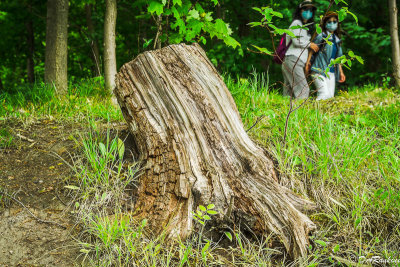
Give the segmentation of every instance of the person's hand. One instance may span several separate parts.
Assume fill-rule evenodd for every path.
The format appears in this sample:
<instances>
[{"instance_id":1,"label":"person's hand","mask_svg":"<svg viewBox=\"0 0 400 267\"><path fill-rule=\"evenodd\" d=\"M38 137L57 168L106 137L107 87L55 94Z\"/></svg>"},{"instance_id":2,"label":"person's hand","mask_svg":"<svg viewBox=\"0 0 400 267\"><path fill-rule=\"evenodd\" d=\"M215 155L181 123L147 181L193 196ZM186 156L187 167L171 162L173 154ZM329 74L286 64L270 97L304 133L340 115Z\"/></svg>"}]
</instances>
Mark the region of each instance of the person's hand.
<instances>
[{"instance_id":1,"label":"person's hand","mask_svg":"<svg viewBox=\"0 0 400 267\"><path fill-rule=\"evenodd\" d=\"M319 50L319 46L312 42L310 44L310 49L311 49L315 52L313 53L317 53Z\"/></svg>"},{"instance_id":2,"label":"person's hand","mask_svg":"<svg viewBox=\"0 0 400 267\"><path fill-rule=\"evenodd\" d=\"M342 72L340 72L340 76L339 83L344 83L346 81L346 77L344 73Z\"/></svg>"}]
</instances>

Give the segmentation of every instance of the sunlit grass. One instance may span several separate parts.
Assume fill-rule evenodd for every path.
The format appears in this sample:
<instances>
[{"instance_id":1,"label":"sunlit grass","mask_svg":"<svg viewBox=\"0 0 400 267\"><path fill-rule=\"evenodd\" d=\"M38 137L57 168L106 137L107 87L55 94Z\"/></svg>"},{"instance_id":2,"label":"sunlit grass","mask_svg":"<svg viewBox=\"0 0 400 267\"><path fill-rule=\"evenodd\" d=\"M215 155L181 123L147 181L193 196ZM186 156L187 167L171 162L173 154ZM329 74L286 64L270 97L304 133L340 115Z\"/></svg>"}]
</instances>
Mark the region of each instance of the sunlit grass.
<instances>
[{"instance_id":1,"label":"sunlit grass","mask_svg":"<svg viewBox=\"0 0 400 267\"><path fill-rule=\"evenodd\" d=\"M119 109L113 105L108 92L105 91L101 81L97 79L88 79L75 84L70 84L68 96L57 96L53 88L42 83L38 83L33 86L21 86L19 90L15 90L11 93L3 92L0 96L0 116L3 120L10 119L15 119L22 120L33 119L38 120L44 118L48 118L66 122L85 122L89 118L94 118L103 120L122 121L123 117Z\"/></svg>"}]
</instances>

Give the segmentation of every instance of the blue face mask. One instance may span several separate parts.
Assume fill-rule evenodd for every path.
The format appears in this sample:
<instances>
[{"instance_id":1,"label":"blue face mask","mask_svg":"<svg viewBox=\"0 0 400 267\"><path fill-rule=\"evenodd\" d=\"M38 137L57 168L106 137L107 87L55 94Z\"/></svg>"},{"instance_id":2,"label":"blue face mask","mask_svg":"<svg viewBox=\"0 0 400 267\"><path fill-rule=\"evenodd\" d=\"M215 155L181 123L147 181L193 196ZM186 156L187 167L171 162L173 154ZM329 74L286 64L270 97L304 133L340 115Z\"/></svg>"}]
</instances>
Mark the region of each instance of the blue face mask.
<instances>
[{"instance_id":1,"label":"blue face mask","mask_svg":"<svg viewBox=\"0 0 400 267\"><path fill-rule=\"evenodd\" d=\"M312 18L313 14L314 13L310 10L306 10L302 12L302 17L304 20L308 20Z\"/></svg>"},{"instance_id":2,"label":"blue face mask","mask_svg":"<svg viewBox=\"0 0 400 267\"><path fill-rule=\"evenodd\" d=\"M336 31L338 27L338 23L336 22L328 22L326 25L326 29L331 32L332 32Z\"/></svg>"}]
</instances>

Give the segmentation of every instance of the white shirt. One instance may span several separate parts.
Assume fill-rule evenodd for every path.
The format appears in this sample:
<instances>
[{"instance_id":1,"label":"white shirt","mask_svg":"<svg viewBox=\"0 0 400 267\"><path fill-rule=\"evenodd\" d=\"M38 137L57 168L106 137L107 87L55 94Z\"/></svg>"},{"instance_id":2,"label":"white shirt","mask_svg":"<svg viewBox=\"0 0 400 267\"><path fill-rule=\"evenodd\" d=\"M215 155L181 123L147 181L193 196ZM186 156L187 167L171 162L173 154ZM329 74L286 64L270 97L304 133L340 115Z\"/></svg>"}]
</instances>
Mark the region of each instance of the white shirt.
<instances>
[{"instance_id":1,"label":"white shirt","mask_svg":"<svg viewBox=\"0 0 400 267\"><path fill-rule=\"evenodd\" d=\"M307 30L301 29L290 29L291 27L296 26L303 26L303 23L299 20L294 20L290 26L289 29L293 32L296 37L297 38L293 38L288 35L287 34L286 41L287 46L292 39L292 43L287 51L285 55L288 56L293 56L300 57L300 60L305 64L307 61L309 51L308 49L310 45L311 37Z\"/></svg>"}]
</instances>

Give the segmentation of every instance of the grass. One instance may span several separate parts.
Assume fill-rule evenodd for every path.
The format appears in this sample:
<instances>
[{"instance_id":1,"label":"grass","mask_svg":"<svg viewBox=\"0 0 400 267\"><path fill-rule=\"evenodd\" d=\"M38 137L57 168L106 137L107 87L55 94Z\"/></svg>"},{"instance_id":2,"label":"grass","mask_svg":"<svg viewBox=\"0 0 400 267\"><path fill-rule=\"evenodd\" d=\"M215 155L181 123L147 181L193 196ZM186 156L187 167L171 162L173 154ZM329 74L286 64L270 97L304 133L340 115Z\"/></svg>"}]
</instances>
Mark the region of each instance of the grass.
<instances>
[{"instance_id":1,"label":"grass","mask_svg":"<svg viewBox=\"0 0 400 267\"><path fill-rule=\"evenodd\" d=\"M10 148L13 144L13 140L14 138L12 134L8 128L9 127L0 127L0 150L1 148L5 149L6 148Z\"/></svg>"},{"instance_id":2,"label":"grass","mask_svg":"<svg viewBox=\"0 0 400 267\"><path fill-rule=\"evenodd\" d=\"M24 85L10 93L7 92L0 94L0 116L1 120L14 119L25 122L31 120L49 119L66 122L77 122L82 123L87 122L88 118L92 118L105 121L109 120L114 121L120 121L123 119L120 111L112 105L108 92L105 91L102 81L97 79L92 79L80 81L74 84L70 84L68 95L64 97L60 97L55 94L54 89L42 83L37 83L32 86Z\"/></svg>"},{"instance_id":3,"label":"grass","mask_svg":"<svg viewBox=\"0 0 400 267\"><path fill-rule=\"evenodd\" d=\"M227 83L232 92L245 125L253 125L260 115L268 115L251 132L252 136L268 149L277 160L282 182L292 189L316 202L320 211L310 216L320 227L313 238L318 241L313 248L313 262L328 264L334 255L349 259L351 255L361 257L374 255L384 258L400 258L399 250L400 230L400 176L398 172L400 165L400 95L391 90L368 86L341 93L332 100L318 102L311 100L291 116L289 121L287 143L283 144L283 131L289 104L289 100L265 88L258 88L252 80L243 80L237 83L228 78Z\"/></svg>"},{"instance_id":4,"label":"grass","mask_svg":"<svg viewBox=\"0 0 400 267\"><path fill-rule=\"evenodd\" d=\"M128 208L133 201L132 194L140 171L138 163L128 161L120 138L109 131L101 133L96 127L97 123L124 121L118 108L113 107L101 88L101 81L87 81L70 87L70 94L65 98L55 97L52 91L43 92L44 85L35 85L30 93L0 95L0 121L26 121L52 118L62 123L78 123L90 130L76 139L81 152L73 158L74 179L69 181L67 188L74 197L73 208L83 232L77 238L84 264L96 266L187 266L219 266L223 264L242 266L344 266L376 256L386 259L400 259L400 127L400 94L389 88L382 88L377 85L368 85L342 92L332 100L318 102L311 100L290 116L286 143L282 143L284 127L290 101L277 92L269 90L268 76L253 75L247 79L233 79L228 76L224 79L234 98L246 128L250 128L260 116L265 115L249 132L252 138L267 149L274 158L280 173L280 182L306 198L313 200L318 206L318 211L309 215L319 228L311 238L310 253L308 257L297 262L290 262L282 253L282 248L271 247L272 236L249 240L237 230L226 234L233 240L206 240L207 233L197 233L185 241L176 240L174 244L166 244L164 235L151 239L146 221L134 221ZM12 130L4 127L0 135L2 145L12 137Z\"/></svg>"}]
</instances>

